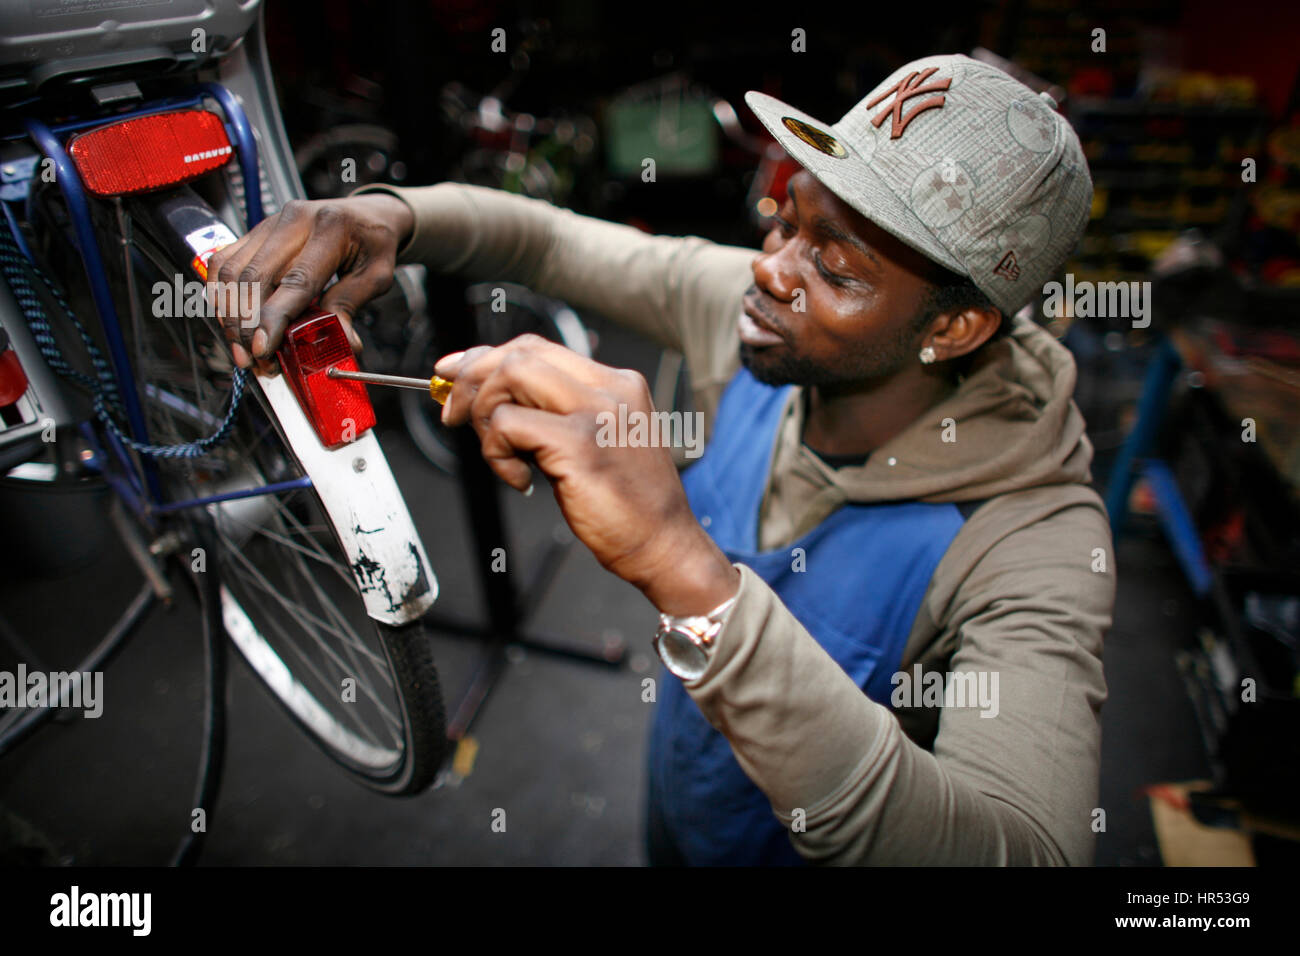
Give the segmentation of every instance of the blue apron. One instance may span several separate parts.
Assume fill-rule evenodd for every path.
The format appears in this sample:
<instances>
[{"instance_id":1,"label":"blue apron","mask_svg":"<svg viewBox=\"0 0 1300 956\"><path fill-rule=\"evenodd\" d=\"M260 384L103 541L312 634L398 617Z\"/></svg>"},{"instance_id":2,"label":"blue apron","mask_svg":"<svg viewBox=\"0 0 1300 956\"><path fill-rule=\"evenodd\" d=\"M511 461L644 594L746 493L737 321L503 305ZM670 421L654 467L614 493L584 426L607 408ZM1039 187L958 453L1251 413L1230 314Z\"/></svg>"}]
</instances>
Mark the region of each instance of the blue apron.
<instances>
[{"instance_id":1,"label":"blue apron","mask_svg":"<svg viewBox=\"0 0 1300 956\"><path fill-rule=\"evenodd\" d=\"M706 454L682 474L691 509L732 562L746 564L770 585L790 611L871 699L887 706L905 644L932 574L965 519L955 505L911 502L843 505L791 546L764 552L758 546L759 511L789 389L763 385L742 367L724 392ZM663 669L649 749L649 808L652 830L671 843L674 855L691 865L794 865L802 863L765 795L744 775L725 737L707 722L678 680Z\"/></svg>"}]
</instances>

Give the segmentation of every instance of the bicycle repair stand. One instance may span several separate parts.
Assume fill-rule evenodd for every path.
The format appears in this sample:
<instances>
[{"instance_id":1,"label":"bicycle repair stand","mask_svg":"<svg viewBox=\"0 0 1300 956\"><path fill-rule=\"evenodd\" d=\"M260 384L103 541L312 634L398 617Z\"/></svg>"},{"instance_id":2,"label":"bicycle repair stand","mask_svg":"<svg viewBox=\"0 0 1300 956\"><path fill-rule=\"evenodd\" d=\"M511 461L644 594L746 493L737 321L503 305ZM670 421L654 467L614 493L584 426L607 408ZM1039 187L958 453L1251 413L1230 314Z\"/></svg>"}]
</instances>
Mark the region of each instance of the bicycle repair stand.
<instances>
[{"instance_id":1,"label":"bicycle repair stand","mask_svg":"<svg viewBox=\"0 0 1300 956\"><path fill-rule=\"evenodd\" d=\"M477 432L467 425L454 430L460 480L472 532L474 561L483 597L486 625L431 613L424 619L432 630L479 639L484 642L466 688L450 713L446 737L458 743L465 735L505 668L508 647L515 645L572 659L618 667L626 657L626 645L621 637L610 637L598 648L559 636L522 628L542 601L574 536L561 524L542 554L540 562L523 592L516 588L510 570L515 561L508 561L503 571L491 570L497 548L508 550L500 497L500 482L482 456ZM471 348L480 341L473 312L465 302L463 282L430 272L425 282L436 341L445 344L445 353ZM458 303L461 308L435 308L431 303Z\"/></svg>"}]
</instances>

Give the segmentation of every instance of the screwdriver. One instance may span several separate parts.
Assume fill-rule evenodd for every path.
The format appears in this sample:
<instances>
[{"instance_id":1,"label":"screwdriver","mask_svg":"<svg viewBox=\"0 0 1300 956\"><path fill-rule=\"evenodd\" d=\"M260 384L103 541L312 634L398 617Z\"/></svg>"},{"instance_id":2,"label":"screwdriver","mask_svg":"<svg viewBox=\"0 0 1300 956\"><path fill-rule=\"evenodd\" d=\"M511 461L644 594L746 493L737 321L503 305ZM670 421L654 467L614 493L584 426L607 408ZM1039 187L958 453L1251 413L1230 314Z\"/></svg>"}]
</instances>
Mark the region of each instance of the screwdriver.
<instances>
[{"instance_id":1,"label":"screwdriver","mask_svg":"<svg viewBox=\"0 0 1300 956\"><path fill-rule=\"evenodd\" d=\"M445 405L453 387L453 381L434 375L428 381L418 378L352 371L331 367L326 372L327 377L373 384L424 390L427 389L431 397L441 405ZM525 497L530 497L534 491L534 483L530 482L527 488L522 492Z\"/></svg>"},{"instance_id":2,"label":"screwdriver","mask_svg":"<svg viewBox=\"0 0 1300 956\"><path fill-rule=\"evenodd\" d=\"M326 372L327 377L380 385L427 390L432 398L440 404L445 404L452 390L453 382L436 375L427 380L418 378L352 371L331 367Z\"/></svg>"}]
</instances>

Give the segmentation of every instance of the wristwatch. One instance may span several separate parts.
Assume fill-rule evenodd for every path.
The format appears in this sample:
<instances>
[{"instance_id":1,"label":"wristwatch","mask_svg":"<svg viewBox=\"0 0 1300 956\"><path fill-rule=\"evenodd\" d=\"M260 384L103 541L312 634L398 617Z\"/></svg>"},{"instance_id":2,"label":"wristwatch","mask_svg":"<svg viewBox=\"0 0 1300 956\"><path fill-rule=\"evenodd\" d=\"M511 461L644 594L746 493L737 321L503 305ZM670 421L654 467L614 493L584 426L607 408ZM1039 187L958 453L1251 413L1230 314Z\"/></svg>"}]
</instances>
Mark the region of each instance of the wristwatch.
<instances>
[{"instance_id":1,"label":"wristwatch","mask_svg":"<svg viewBox=\"0 0 1300 956\"><path fill-rule=\"evenodd\" d=\"M723 628L728 613L736 600L734 596L705 615L691 616L674 616L661 613L659 626L653 640L653 646L669 671L683 680L695 680L704 674L712 657L717 636Z\"/></svg>"}]
</instances>

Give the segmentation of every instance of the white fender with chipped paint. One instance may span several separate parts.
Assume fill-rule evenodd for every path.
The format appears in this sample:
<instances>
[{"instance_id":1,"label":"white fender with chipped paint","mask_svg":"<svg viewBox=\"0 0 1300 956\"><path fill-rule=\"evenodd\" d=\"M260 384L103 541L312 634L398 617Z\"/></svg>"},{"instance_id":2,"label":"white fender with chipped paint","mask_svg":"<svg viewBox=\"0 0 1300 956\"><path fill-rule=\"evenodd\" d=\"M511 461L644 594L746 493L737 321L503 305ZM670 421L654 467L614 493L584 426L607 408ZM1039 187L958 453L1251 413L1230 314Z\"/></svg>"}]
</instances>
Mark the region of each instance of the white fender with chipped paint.
<instances>
[{"instance_id":1,"label":"white fender with chipped paint","mask_svg":"<svg viewBox=\"0 0 1300 956\"><path fill-rule=\"evenodd\" d=\"M402 495L373 430L334 450L324 448L283 375L255 375L256 381L275 414L286 439L312 484L333 524L371 618L396 627L418 618L433 604L438 592L437 581Z\"/></svg>"}]
</instances>

